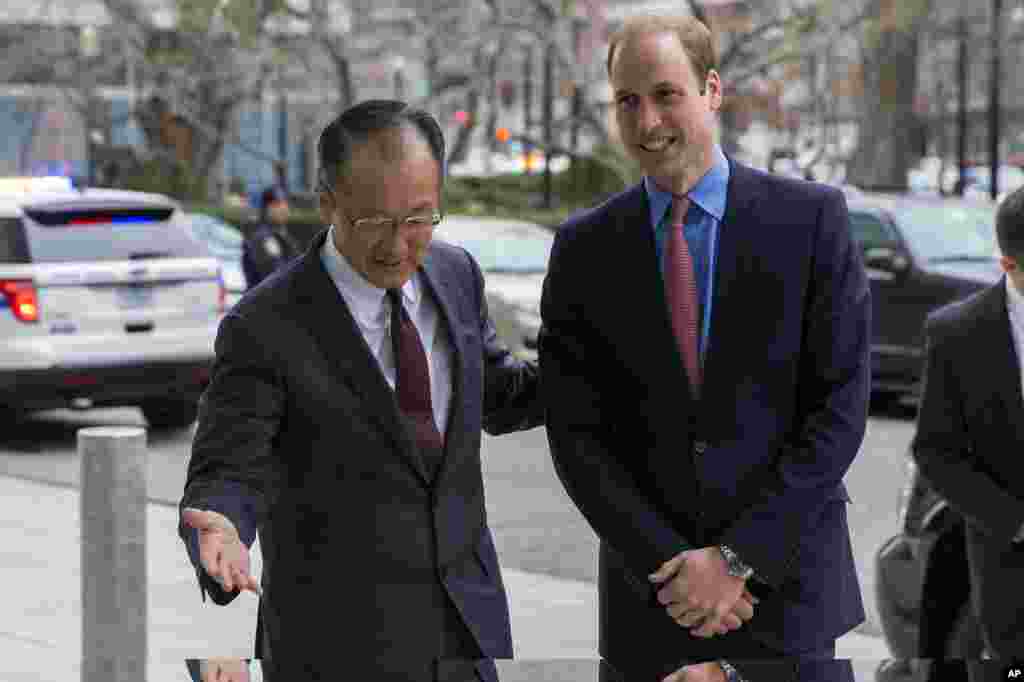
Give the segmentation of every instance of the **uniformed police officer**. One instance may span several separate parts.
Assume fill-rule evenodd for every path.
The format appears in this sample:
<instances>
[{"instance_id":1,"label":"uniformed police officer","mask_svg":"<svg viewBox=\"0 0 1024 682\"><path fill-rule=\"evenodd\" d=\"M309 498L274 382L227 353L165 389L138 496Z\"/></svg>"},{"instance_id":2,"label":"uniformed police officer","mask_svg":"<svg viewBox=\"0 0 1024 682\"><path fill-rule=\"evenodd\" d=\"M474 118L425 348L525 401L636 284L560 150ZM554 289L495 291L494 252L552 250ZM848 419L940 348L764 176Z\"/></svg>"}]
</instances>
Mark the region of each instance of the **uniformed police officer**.
<instances>
[{"instance_id":1,"label":"uniformed police officer","mask_svg":"<svg viewBox=\"0 0 1024 682\"><path fill-rule=\"evenodd\" d=\"M289 206L286 195L280 187L275 185L265 189L260 198L260 225L248 236L243 245L242 264L248 288L254 287L277 268L300 253L299 243L289 231L287 225L289 213Z\"/></svg>"}]
</instances>

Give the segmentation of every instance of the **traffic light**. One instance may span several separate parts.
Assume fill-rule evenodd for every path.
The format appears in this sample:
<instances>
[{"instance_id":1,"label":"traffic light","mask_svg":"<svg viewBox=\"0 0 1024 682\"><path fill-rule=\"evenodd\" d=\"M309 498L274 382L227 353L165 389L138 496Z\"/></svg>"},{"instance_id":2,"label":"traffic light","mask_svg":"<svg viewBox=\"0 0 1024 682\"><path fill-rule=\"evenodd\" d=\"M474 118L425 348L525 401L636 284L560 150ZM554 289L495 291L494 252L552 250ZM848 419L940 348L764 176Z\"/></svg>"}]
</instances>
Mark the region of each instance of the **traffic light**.
<instances>
[{"instance_id":1,"label":"traffic light","mask_svg":"<svg viewBox=\"0 0 1024 682\"><path fill-rule=\"evenodd\" d=\"M510 138L510 132L507 128L503 127L499 127L495 132L495 137L498 142L502 144L506 144Z\"/></svg>"}]
</instances>

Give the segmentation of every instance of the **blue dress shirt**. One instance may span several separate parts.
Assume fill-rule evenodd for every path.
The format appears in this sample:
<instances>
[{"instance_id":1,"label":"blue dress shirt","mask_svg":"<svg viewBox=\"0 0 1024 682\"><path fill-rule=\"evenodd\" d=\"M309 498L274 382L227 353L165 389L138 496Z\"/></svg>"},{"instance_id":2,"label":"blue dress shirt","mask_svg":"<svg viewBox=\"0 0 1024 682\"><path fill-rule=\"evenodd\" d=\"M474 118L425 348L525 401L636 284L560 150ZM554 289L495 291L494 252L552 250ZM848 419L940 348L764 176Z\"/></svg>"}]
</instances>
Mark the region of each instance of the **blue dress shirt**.
<instances>
[{"instance_id":1,"label":"blue dress shirt","mask_svg":"<svg viewBox=\"0 0 1024 682\"><path fill-rule=\"evenodd\" d=\"M728 161L718 145L714 148L715 162L709 170L686 195L692 202L686 216L684 232L694 265L694 274L698 290L699 316L698 341L702 366L707 348L707 340L711 317L713 296L713 281L719 229L725 214L728 184L730 175ZM668 226L665 217L671 207L673 195L658 188L649 177L644 177L644 183L650 209L650 223L655 234L657 256L660 272L664 278L664 253L668 237Z\"/></svg>"}]
</instances>

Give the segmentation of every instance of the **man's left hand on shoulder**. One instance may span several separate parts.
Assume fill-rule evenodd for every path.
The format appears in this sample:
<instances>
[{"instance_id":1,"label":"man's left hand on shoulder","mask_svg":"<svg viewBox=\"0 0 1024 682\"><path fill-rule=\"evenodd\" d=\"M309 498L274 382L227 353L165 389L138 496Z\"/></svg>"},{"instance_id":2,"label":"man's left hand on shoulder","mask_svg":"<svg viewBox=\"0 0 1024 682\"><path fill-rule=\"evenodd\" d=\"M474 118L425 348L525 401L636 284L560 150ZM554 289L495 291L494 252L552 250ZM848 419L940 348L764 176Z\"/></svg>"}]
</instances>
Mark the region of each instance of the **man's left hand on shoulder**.
<instances>
[{"instance_id":1,"label":"man's left hand on shoulder","mask_svg":"<svg viewBox=\"0 0 1024 682\"><path fill-rule=\"evenodd\" d=\"M718 546L684 551L663 564L649 579L662 587L657 594L658 602L665 606L668 613L678 624L689 629L692 635L705 638L737 629L753 616L754 599L741 603L745 596L746 579L728 574L728 564Z\"/></svg>"},{"instance_id":2,"label":"man's left hand on shoulder","mask_svg":"<svg viewBox=\"0 0 1024 682\"><path fill-rule=\"evenodd\" d=\"M728 682L728 678L724 669L718 662L710 662L685 666L664 678L661 682Z\"/></svg>"}]
</instances>

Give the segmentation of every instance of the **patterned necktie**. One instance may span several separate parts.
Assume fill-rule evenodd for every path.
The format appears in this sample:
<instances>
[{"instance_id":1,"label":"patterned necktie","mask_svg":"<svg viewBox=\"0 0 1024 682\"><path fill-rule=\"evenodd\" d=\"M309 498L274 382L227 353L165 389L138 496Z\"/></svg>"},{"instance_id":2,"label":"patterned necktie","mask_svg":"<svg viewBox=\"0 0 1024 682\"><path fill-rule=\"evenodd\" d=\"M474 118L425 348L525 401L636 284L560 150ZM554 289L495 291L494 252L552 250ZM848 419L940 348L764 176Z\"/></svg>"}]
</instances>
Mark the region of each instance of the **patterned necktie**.
<instances>
[{"instance_id":1,"label":"patterned necktie","mask_svg":"<svg viewBox=\"0 0 1024 682\"><path fill-rule=\"evenodd\" d=\"M431 476L435 473L441 459L443 448L443 439L436 426L431 397L431 386L428 362L419 334L412 320L402 304L400 290L387 290L392 309L391 332L396 368L396 392L399 408L409 425Z\"/></svg>"},{"instance_id":2,"label":"patterned necktie","mask_svg":"<svg viewBox=\"0 0 1024 682\"><path fill-rule=\"evenodd\" d=\"M697 339L698 311L698 302L693 263L684 233L685 217L691 202L685 197L676 197L673 201L669 223L670 233L665 252L665 285L671 323L695 397L699 395L702 380L699 360Z\"/></svg>"}]
</instances>

